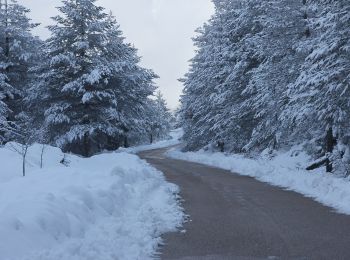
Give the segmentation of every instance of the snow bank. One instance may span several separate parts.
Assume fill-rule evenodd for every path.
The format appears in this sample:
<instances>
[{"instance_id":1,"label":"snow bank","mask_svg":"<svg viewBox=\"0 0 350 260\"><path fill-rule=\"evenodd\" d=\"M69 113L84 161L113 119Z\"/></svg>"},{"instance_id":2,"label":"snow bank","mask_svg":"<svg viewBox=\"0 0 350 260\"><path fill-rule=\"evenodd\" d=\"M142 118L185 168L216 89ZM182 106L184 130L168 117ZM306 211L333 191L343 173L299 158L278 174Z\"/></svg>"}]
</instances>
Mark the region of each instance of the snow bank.
<instances>
[{"instance_id":1,"label":"snow bank","mask_svg":"<svg viewBox=\"0 0 350 260\"><path fill-rule=\"evenodd\" d=\"M59 149L47 146L44 155L44 168L40 169L40 159L41 145L33 145L29 151L27 177L21 177L21 156L12 150L16 144L8 145L0 149L0 260L86 260L147 259L152 257L161 241L160 237L162 233L172 231L181 225L183 214L177 202L178 187L166 182L162 174L134 155L123 153L112 153L99 155L88 159L70 155L65 160L70 162L68 167L59 163L64 155Z\"/></svg>"},{"instance_id":2,"label":"snow bank","mask_svg":"<svg viewBox=\"0 0 350 260\"><path fill-rule=\"evenodd\" d=\"M136 153L144 151L149 150L164 148L173 146L177 145L181 143L180 139L182 138L183 134L183 130L184 129L180 128L170 132L170 139L168 140L160 141L153 144L142 145L128 148L122 148L117 151L121 152Z\"/></svg>"},{"instance_id":3,"label":"snow bank","mask_svg":"<svg viewBox=\"0 0 350 260\"><path fill-rule=\"evenodd\" d=\"M198 152L189 152L185 153L175 150L170 151L168 154L172 158L196 162L224 169L242 175L250 176L264 182L290 190L300 193L317 201L325 205L332 207L341 213L350 214L350 184L349 180L326 173L324 169L320 169L313 171L308 171L304 170L310 159L306 154L296 147L289 152L277 154L273 159L262 157L255 160L239 155L227 155L220 153L211 153L202 151Z\"/></svg>"}]
</instances>

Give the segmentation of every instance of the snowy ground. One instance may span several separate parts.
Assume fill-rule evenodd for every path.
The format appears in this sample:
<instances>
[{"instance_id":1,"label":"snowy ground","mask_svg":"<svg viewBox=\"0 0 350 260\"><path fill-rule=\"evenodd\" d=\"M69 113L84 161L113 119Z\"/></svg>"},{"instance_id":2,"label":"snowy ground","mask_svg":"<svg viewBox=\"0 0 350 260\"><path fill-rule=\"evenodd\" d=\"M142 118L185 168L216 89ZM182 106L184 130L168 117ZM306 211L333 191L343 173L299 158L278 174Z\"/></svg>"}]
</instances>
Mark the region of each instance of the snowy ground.
<instances>
[{"instance_id":1,"label":"snowy ground","mask_svg":"<svg viewBox=\"0 0 350 260\"><path fill-rule=\"evenodd\" d=\"M147 259L152 257L156 251L162 233L172 231L181 225L183 214L177 200L178 187L167 182L162 174L134 155L122 152L103 154L87 159L71 155L67 156L70 166L65 166L59 163L63 157L63 153L57 148L47 147L44 154L44 168L39 168L41 145L35 145L30 148L27 162L28 168L26 177L21 177L21 157L8 145L0 149L0 260L110 260Z\"/></svg>"},{"instance_id":2,"label":"snowy ground","mask_svg":"<svg viewBox=\"0 0 350 260\"><path fill-rule=\"evenodd\" d=\"M170 132L170 138L167 140L157 142L152 144L148 144L134 147L126 148L122 148L117 151L121 152L136 153L143 151L161 148L169 147L177 145L181 143L180 139L183 135L183 131L182 128L180 128Z\"/></svg>"},{"instance_id":3,"label":"snowy ground","mask_svg":"<svg viewBox=\"0 0 350 260\"><path fill-rule=\"evenodd\" d=\"M304 170L309 162L309 157L297 147L288 152L279 154L272 159L262 156L258 159L249 159L240 155L227 155L220 153L211 153L202 151L193 153L193 152L183 153L177 150L173 150L168 153L171 158L186 160L200 163L228 170L232 172L253 177L264 182L298 192L308 197L310 197L323 204L332 207L341 213L350 214L350 183L349 179L339 177L326 173L324 169L320 169L313 171L308 171Z\"/></svg>"}]
</instances>

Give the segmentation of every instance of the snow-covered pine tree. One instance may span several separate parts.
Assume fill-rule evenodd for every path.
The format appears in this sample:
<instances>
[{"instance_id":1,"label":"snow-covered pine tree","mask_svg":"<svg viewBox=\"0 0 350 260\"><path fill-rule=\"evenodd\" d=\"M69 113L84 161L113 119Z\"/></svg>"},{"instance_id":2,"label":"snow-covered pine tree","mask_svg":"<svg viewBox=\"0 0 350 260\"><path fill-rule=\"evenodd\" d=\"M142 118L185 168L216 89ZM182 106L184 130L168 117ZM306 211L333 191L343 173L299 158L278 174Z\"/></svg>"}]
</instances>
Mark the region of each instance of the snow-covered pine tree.
<instances>
[{"instance_id":1,"label":"snow-covered pine tree","mask_svg":"<svg viewBox=\"0 0 350 260\"><path fill-rule=\"evenodd\" d=\"M0 63L0 144L2 144L5 139L5 134L8 127L8 125L7 118L9 113L9 109L7 105L4 101L6 97L6 93L10 92L12 89L10 85L6 82L8 81L5 72L5 60L3 56L4 51L3 46L0 46L0 52L1 56ZM0 35L5 35L5 28L1 22L0 27ZM1 1L0 3L0 17L4 17L4 12L3 7Z\"/></svg>"},{"instance_id":2,"label":"snow-covered pine tree","mask_svg":"<svg viewBox=\"0 0 350 260\"><path fill-rule=\"evenodd\" d=\"M308 56L303 67L303 71L291 91L291 100L289 109L285 110L285 115L289 117L289 127L293 128L295 135L303 136L309 139L316 138L314 139L323 140L323 154L331 157L336 143L334 140L336 137L338 143L345 143L349 150L350 142L349 124L350 120L350 51L350 2L345 0L329 1L313 1L308 1L311 10L317 14L310 21L311 35L312 39L307 43L312 45L312 51ZM328 164L328 171L332 170L331 164ZM343 151L342 154L349 154Z\"/></svg>"},{"instance_id":3,"label":"snow-covered pine tree","mask_svg":"<svg viewBox=\"0 0 350 260\"><path fill-rule=\"evenodd\" d=\"M168 108L165 100L161 92L159 90L156 95L155 100L150 100L149 114L147 118L147 125L149 140L150 143L153 143L154 141L166 138L168 136L171 129L171 122L172 116Z\"/></svg>"},{"instance_id":4,"label":"snow-covered pine tree","mask_svg":"<svg viewBox=\"0 0 350 260\"><path fill-rule=\"evenodd\" d=\"M240 152L249 140L255 124L254 116L252 110L242 106L250 94L246 93L246 89L252 76L254 69L260 65L262 60L256 49L255 43L259 34L263 29L260 18L262 11L260 7L260 1L252 0L243 2L231 1L227 0L222 13L219 17L221 21L225 16L223 27L226 33L222 35L225 38L220 40L226 44L221 49L221 53L220 58L226 62L226 66L221 69L226 75L218 89L217 98L211 101L220 106L212 120L215 122L213 131L217 133L215 139L221 146L225 145L226 150ZM220 150L224 150L222 146Z\"/></svg>"},{"instance_id":5,"label":"snow-covered pine tree","mask_svg":"<svg viewBox=\"0 0 350 260\"><path fill-rule=\"evenodd\" d=\"M303 11L303 2L277 1L263 1L251 0L242 2L231 0L218 0L214 2L217 11L195 42L199 49L197 55L193 60L191 69L184 82L185 90L182 99L182 118L184 118L185 134L189 149L198 149L210 143L225 145L228 150L239 152L244 148L248 150L259 147L264 148L269 145L275 145L280 131L279 117L286 102L287 85L295 80L298 75L304 53L297 51L297 43L305 34L305 21Z\"/></svg>"},{"instance_id":6,"label":"snow-covered pine tree","mask_svg":"<svg viewBox=\"0 0 350 260\"><path fill-rule=\"evenodd\" d=\"M105 69L108 76L108 70L107 64L103 64L101 59L97 59L99 54L103 52L106 32L109 26L105 19L107 15L102 12L103 9L94 5L93 1L68 1L63 1L63 5L57 9L64 15L54 17L55 25L49 27L53 35L47 40L46 63L41 66L42 70L39 79L38 85L32 88L33 95L30 101L39 102L44 110L45 122L50 133L50 140L56 142L63 148L67 150L74 149L68 146L76 143L79 152L86 156L90 155L91 147L91 135L97 133L100 127L103 132L103 126L106 130L113 124L103 125L99 117L104 116L112 108L115 98L113 93L104 89L107 84L107 77L103 77ZM93 106L94 101L99 103L103 99L105 104L101 107Z\"/></svg>"},{"instance_id":7,"label":"snow-covered pine tree","mask_svg":"<svg viewBox=\"0 0 350 260\"><path fill-rule=\"evenodd\" d=\"M7 93L11 93L12 91L12 86L7 82L8 80L4 70L5 66L5 62L2 60L0 60L0 146L5 140L5 136L8 130L8 121L9 109L7 105L4 101L6 97ZM4 35L4 28L0 27L0 35ZM0 53L3 53L4 50L0 46Z\"/></svg>"},{"instance_id":8,"label":"snow-covered pine tree","mask_svg":"<svg viewBox=\"0 0 350 260\"><path fill-rule=\"evenodd\" d=\"M31 31L35 26L28 17L29 10L18 3L14 0L0 0L0 116L3 128L0 132L1 138L7 140L16 138L12 133L17 115L26 110L23 100L25 96L26 89L30 80L30 76L28 72L35 62L35 58L39 56L38 45L40 41L31 34ZM5 125L7 130L5 130Z\"/></svg>"},{"instance_id":9,"label":"snow-covered pine tree","mask_svg":"<svg viewBox=\"0 0 350 260\"><path fill-rule=\"evenodd\" d=\"M1 100L5 97L4 92L3 94L1 90L0 92L0 146L5 140L6 133L10 130L9 129L8 118L9 110L6 104ZM1 78L4 77L1 73L0 75L0 88L2 88L6 83Z\"/></svg>"},{"instance_id":10,"label":"snow-covered pine tree","mask_svg":"<svg viewBox=\"0 0 350 260\"><path fill-rule=\"evenodd\" d=\"M184 82L185 90L182 99L182 118L187 118L185 122L185 140L187 140L189 149L197 149L211 143L219 144L222 151L225 145L227 150L239 152L245 147L251 149L259 145L263 147L275 140L278 133L278 119L286 100L280 94L286 92L287 84L298 76L301 58L294 48L294 40L303 37L305 24L301 10L303 6L301 2L286 3L277 1L263 1L251 0L243 2L231 0L218 0L214 2L216 9L216 13L206 26L204 31L197 39L198 52L193 61L191 69ZM191 116L186 117L186 112Z\"/></svg>"},{"instance_id":11,"label":"snow-covered pine tree","mask_svg":"<svg viewBox=\"0 0 350 260\"><path fill-rule=\"evenodd\" d=\"M230 43L229 32L226 27L229 20L228 7L229 0L224 1L220 1L215 1L216 12L209 22L197 31L199 35L194 40L197 51L196 55L192 60L190 70L183 80L185 86L184 93L181 100L182 105L181 110L181 117L183 121L184 129L184 138L187 144L187 150L199 149L207 145L222 141L223 136L220 134L222 129L217 123L217 117L221 114L218 112L222 109L223 101L221 94L226 87L225 80L233 65L234 59L229 53Z\"/></svg>"},{"instance_id":12,"label":"snow-covered pine tree","mask_svg":"<svg viewBox=\"0 0 350 260\"><path fill-rule=\"evenodd\" d=\"M155 104L156 105L157 119L160 123L160 128L158 132L157 131L157 136L158 140L164 138L168 136L172 126L171 125L171 121L173 120L173 116L169 109L166 101L163 95L159 90L156 95Z\"/></svg>"},{"instance_id":13,"label":"snow-covered pine tree","mask_svg":"<svg viewBox=\"0 0 350 260\"><path fill-rule=\"evenodd\" d=\"M107 34L107 48L109 53L109 57L112 57L111 62L115 65L117 69L113 78L109 83L116 88L114 88L118 106L118 126L120 130L119 140L126 146L137 143L138 141L142 142L147 135L146 127L147 117L149 113L148 97L152 95L156 89L154 83L154 79L158 77L153 71L144 68L139 65L140 58L137 54L137 50L129 44L125 44L123 41L124 39L118 25L113 16L110 15L108 19L112 26L111 27Z\"/></svg>"},{"instance_id":14,"label":"snow-covered pine tree","mask_svg":"<svg viewBox=\"0 0 350 260\"><path fill-rule=\"evenodd\" d=\"M195 42L198 47L198 51L193 61L189 72L184 80L185 89L182 99L181 117L184 123L185 139L188 144L187 148L192 150L202 148L208 144L218 142L228 150L238 152L243 151L261 150L267 147L276 148L282 143L290 145L312 139L323 142L323 153L328 159L328 171L332 168L331 161L340 169L340 164L350 165L349 103L350 39L350 4L346 0L335 1L317 0L289 1L264 1L250 0L246 1L216 0L216 13L204 28ZM350 172L350 167L345 171Z\"/></svg>"},{"instance_id":15,"label":"snow-covered pine tree","mask_svg":"<svg viewBox=\"0 0 350 260\"><path fill-rule=\"evenodd\" d=\"M309 36L305 34L307 26L303 11L304 5L302 1L292 1L284 0L280 1L270 0L254 4L261 10L259 19L262 29L258 34L253 43L256 54L262 62L258 67L253 70L251 78L245 92L249 94L244 103L245 110L249 110L253 111L255 119L255 125L250 141L245 147L246 150L262 150L266 148L277 149L281 142L286 142L289 136L288 129L282 129L281 114L288 102L287 94L289 85L294 83L296 79L300 74L300 69L305 59L306 51L298 49L298 43L303 39Z\"/></svg>"},{"instance_id":16,"label":"snow-covered pine tree","mask_svg":"<svg viewBox=\"0 0 350 260\"><path fill-rule=\"evenodd\" d=\"M147 97L153 93L154 89L153 82L154 74L138 66L139 59L136 54L136 50L129 45L123 43L123 38L113 17L105 13L103 8L95 5L96 0L64 0L62 6L58 8L62 14L53 18L56 24L49 27L53 35L47 40L46 57L46 62L36 70L39 72L37 86L32 86L36 93L31 98L32 103L39 99L45 115L45 123L49 132L50 140L66 150L88 156L99 150L116 148L121 145L120 137L125 135L130 129L131 116L142 113L142 105ZM135 106L131 111L127 110Z\"/></svg>"}]
</instances>

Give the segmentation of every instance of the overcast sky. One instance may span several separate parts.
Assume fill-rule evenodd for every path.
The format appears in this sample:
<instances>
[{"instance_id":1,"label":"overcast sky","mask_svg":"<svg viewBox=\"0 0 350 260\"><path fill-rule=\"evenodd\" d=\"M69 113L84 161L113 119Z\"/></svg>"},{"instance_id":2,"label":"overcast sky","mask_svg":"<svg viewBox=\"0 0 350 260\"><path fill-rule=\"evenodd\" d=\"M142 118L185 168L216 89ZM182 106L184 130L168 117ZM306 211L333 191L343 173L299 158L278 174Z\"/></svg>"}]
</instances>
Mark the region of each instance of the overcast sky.
<instances>
[{"instance_id":1,"label":"overcast sky","mask_svg":"<svg viewBox=\"0 0 350 260\"><path fill-rule=\"evenodd\" d=\"M182 90L182 85L176 80L183 76L187 71L188 67L188 60L192 58L194 54L194 49L191 38L194 36L194 30L208 20L213 12L213 6L210 0L99 0L98 4L113 12L119 22L128 42L132 43L139 49L139 53L142 57L142 63L145 67L153 69L161 78L157 82L160 88L167 100L169 107L173 109L178 105L178 100ZM60 0L19 0L19 2L32 10L31 16L34 22L39 22L43 25L34 32L45 39L49 34L45 26L51 23L50 17L57 13L55 7L60 5Z\"/></svg>"}]
</instances>

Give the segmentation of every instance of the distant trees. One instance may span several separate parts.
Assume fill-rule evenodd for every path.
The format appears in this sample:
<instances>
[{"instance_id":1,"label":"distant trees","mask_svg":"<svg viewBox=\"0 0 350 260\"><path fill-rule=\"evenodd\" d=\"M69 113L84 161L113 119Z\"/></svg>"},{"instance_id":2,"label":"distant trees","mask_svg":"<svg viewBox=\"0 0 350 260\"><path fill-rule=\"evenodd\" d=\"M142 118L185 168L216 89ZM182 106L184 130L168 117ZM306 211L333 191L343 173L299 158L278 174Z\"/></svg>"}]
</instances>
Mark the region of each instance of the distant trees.
<instances>
[{"instance_id":1,"label":"distant trees","mask_svg":"<svg viewBox=\"0 0 350 260\"><path fill-rule=\"evenodd\" d=\"M315 156L321 157L327 154L330 163L337 156L337 160L348 161L345 157L350 146L349 130L350 42L350 3L346 1L315 1L311 0L299 1L256 1L215 0L216 12L212 19L201 28L195 40L198 51L192 62L191 69L183 81L185 88L182 100L181 116L184 126L187 149L196 150L209 145L224 146L226 151L251 153L261 151L267 148L274 149L310 141L321 144L322 150L314 149Z\"/></svg>"},{"instance_id":2,"label":"distant trees","mask_svg":"<svg viewBox=\"0 0 350 260\"><path fill-rule=\"evenodd\" d=\"M39 133L35 141L56 145L67 151L88 156L100 151L116 149L121 146L128 146L129 143L144 142L149 139L148 122L156 120L154 113L160 113L159 103L150 98L156 90L153 80L157 77L151 70L143 68L139 65L140 59L135 48L125 42L118 24L112 14L107 14L103 8L96 5L96 0L63 0L59 15L53 18L54 24L50 26L51 36L47 41L43 42L31 35L30 31L34 26L26 16L28 10L13 0L10 4L1 0L0 16L0 136L7 141L22 141L15 136L7 135L13 130L23 133L23 111L27 117L30 127ZM162 118L155 137L164 137L169 130L167 118ZM17 115L21 115L22 121L16 125ZM165 103L161 103L162 109L166 110Z\"/></svg>"},{"instance_id":3,"label":"distant trees","mask_svg":"<svg viewBox=\"0 0 350 260\"><path fill-rule=\"evenodd\" d=\"M155 100L150 100L149 114L147 118L147 130L149 137L149 142L152 143L155 141L166 138L171 130L171 125L172 115L167 107L167 104L160 91L158 91L156 95Z\"/></svg>"}]
</instances>

